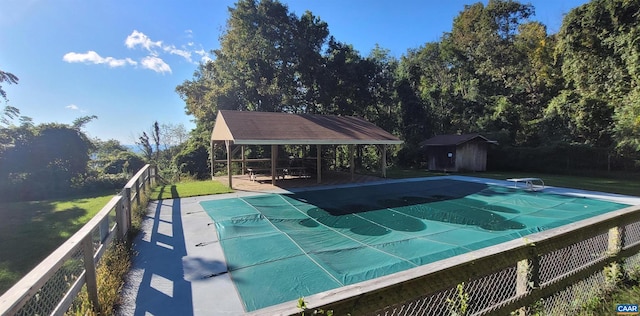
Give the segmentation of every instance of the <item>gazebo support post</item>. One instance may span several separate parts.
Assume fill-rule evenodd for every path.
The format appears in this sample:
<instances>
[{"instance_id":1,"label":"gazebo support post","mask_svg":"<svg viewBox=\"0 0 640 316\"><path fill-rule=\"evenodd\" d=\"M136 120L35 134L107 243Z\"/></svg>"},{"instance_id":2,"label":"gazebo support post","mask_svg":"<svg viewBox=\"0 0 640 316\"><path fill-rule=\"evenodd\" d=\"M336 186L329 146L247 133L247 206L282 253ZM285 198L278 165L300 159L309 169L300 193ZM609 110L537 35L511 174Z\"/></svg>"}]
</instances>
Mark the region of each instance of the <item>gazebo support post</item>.
<instances>
[{"instance_id":1,"label":"gazebo support post","mask_svg":"<svg viewBox=\"0 0 640 316\"><path fill-rule=\"evenodd\" d=\"M246 145L241 145L241 151L242 165L242 169L241 174L246 174L247 167L246 163L245 146Z\"/></svg>"},{"instance_id":2,"label":"gazebo support post","mask_svg":"<svg viewBox=\"0 0 640 316\"><path fill-rule=\"evenodd\" d=\"M348 145L349 155L349 163L350 167L351 181L354 181L355 168L354 161L355 151L354 146L355 145L352 144Z\"/></svg>"},{"instance_id":3,"label":"gazebo support post","mask_svg":"<svg viewBox=\"0 0 640 316\"><path fill-rule=\"evenodd\" d=\"M322 145L318 144L316 146L317 155L316 159L317 175L317 183L320 184L321 182L321 146Z\"/></svg>"},{"instance_id":4,"label":"gazebo support post","mask_svg":"<svg viewBox=\"0 0 640 316\"><path fill-rule=\"evenodd\" d=\"M381 165L382 177L385 178L386 178L386 146L387 146L386 144L382 144L379 148L381 152Z\"/></svg>"},{"instance_id":5,"label":"gazebo support post","mask_svg":"<svg viewBox=\"0 0 640 316\"><path fill-rule=\"evenodd\" d=\"M271 169L272 181L272 185L276 186L277 173L277 169L276 167L277 163L278 145L271 145Z\"/></svg>"},{"instance_id":6,"label":"gazebo support post","mask_svg":"<svg viewBox=\"0 0 640 316\"><path fill-rule=\"evenodd\" d=\"M215 174L215 144L213 140L210 140L210 164L211 178L213 181Z\"/></svg>"},{"instance_id":7,"label":"gazebo support post","mask_svg":"<svg viewBox=\"0 0 640 316\"><path fill-rule=\"evenodd\" d=\"M225 144L227 156L227 166L228 180L228 184L229 188L233 188L232 185L232 176L231 159L230 140L225 140Z\"/></svg>"}]
</instances>

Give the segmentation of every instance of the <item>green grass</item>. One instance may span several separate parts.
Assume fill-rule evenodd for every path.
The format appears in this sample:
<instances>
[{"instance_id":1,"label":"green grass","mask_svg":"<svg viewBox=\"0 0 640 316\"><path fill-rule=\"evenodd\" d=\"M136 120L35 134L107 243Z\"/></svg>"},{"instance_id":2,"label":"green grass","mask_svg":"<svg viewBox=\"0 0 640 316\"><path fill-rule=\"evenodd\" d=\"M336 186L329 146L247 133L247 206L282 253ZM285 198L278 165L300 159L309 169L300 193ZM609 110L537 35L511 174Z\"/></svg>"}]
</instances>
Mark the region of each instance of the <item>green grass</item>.
<instances>
[{"instance_id":1,"label":"green grass","mask_svg":"<svg viewBox=\"0 0 640 316\"><path fill-rule=\"evenodd\" d=\"M510 178L535 177L543 179L545 185L552 186L587 190L636 196L640 196L640 181L633 175L617 173L611 173L604 176L600 175L596 176L584 176L566 175L550 174L527 172L475 172L473 173L448 173L454 175L458 175L478 177L502 180ZM423 169L400 169L392 168L387 171L387 177L392 178L426 177L447 175L447 173L434 172L430 172Z\"/></svg>"},{"instance_id":2,"label":"green grass","mask_svg":"<svg viewBox=\"0 0 640 316\"><path fill-rule=\"evenodd\" d=\"M609 177L578 176L570 175L562 175L533 173L511 172L476 172L478 173L464 174L464 175L504 180L508 178L538 177L544 180L545 185L560 187L595 191L628 195L636 196L640 196L640 181L624 176L617 174L613 174Z\"/></svg>"},{"instance_id":3,"label":"green grass","mask_svg":"<svg viewBox=\"0 0 640 316\"><path fill-rule=\"evenodd\" d=\"M99 195L87 196L64 200L56 200L24 202L0 203L0 294L7 290L79 229L104 207L114 194L103 193Z\"/></svg>"},{"instance_id":4,"label":"green grass","mask_svg":"<svg viewBox=\"0 0 640 316\"><path fill-rule=\"evenodd\" d=\"M233 192L229 187L224 185L217 181L207 180L209 181L197 181L181 182L176 184L160 185L154 188L151 193L150 198L152 200L171 199L198 196L227 193Z\"/></svg>"}]
</instances>

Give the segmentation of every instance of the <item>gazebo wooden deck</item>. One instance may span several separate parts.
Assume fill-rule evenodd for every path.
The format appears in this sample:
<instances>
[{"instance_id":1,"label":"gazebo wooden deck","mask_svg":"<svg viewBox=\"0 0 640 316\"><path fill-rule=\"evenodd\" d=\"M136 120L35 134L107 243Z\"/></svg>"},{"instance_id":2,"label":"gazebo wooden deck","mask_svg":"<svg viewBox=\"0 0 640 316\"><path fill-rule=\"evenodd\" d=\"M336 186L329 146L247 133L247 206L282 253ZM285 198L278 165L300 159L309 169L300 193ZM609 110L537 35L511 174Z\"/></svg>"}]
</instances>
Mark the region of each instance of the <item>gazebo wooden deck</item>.
<instances>
[{"instance_id":1,"label":"gazebo wooden deck","mask_svg":"<svg viewBox=\"0 0 640 316\"><path fill-rule=\"evenodd\" d=\"M323 173L322 183L318 183L315 179L311 178L289 177L277 180L276 184L273 186L271 177L263 176L258 177L257 181L252 181L248 175L233 175L233 186L235 190L254 192L269 192L278 189L291 189L311 187L337 185L353 183L363 183L379 181L385 179L380 177L369 175L356 174L352 177L349 173L343 172L336 172L330 171ZM213 177L213 179L222 183L227 183L228 177L225 175Z\"/></svg>"}]
</instances>

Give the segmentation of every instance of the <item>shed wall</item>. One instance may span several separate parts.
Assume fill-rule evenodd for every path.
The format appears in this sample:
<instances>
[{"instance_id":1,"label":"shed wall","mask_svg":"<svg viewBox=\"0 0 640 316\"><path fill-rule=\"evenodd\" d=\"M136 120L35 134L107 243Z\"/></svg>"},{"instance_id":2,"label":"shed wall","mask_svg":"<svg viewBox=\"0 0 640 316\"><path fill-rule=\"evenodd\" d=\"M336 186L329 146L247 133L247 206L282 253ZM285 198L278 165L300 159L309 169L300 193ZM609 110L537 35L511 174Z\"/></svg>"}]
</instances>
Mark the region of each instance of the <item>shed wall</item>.
<instances>
[{"instance_id":1,"label":"shed wall","mask_svg":"<svg viewBox=\"0 0 640 316\"><path fill-rule=\"evenodd\" d=\"M431 146L427 148L427 152L428 170L438 170L457 171L456 166L456 157L457 155L455 146ZM449 158L448 156L449 153L453 153L453 157Z\"/></svg>"},{"instance_id":2,"label":"shed wall","mask_svg":"<svg viewBox=\"0 0 640 316\"><path fill-rule=\"evenodd\" d=\"M458 146L456 150L456 159L455 163L456 171L464 170L473 171L486 171L487 155L487 142L483 140L477 139L465 143Z\"/></svg>"}]
</instances>

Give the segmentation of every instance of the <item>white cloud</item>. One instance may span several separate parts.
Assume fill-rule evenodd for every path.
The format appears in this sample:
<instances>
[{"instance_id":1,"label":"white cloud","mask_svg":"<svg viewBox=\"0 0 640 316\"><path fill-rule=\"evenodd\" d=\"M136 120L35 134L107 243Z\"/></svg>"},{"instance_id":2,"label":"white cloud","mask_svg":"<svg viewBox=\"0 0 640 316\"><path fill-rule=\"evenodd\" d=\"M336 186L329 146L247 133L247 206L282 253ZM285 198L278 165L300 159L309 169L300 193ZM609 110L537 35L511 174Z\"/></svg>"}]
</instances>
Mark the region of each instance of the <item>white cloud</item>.
<instances>
[{"instance_id":1,"label":"white cloud","mask_svg":"<svg viewBox=\"0 0 640 316\"><path fill-rule=\"evenodd\" d=\"M65 109L67 109L73 111L78 111L82 113L86 113L87 111L74 104L70 104L66 106L65 105Z\"/></svg>"},{"instance_id":2,"label":"white cloud","mask_svg":"<svg viewBox=\"0 0 640 316\"><path fill-rule=\"evenodd\" d=\"M171 46L165 46L163 47L164 51L169 53L172 54L180 56L186 59L187 61L192 62L191 57L191 52L184 50L178 49L173 45L169 45Z\"/></svg>"},{"instance_id":3,"label":"white cloud","mask_svg":"<svg viewBox=\"0 0 640 316\"><path fill-rule=\"evenodd\" d=\"M177 55L194 64L205 63L212 60L209 53L204 50L202 46L191 41L179 48L172 44L164 44L162 40L156 41L151 40L147 35L137 30L133 30L131 34L127 36L124 42L125 46L130 49L141 48L147 51L147 56L137 61L129 57L121 59L110 57L103 57L94 51L88 51L85 53L69 52L62 57L64 61L70 63L105 64L112 68L116 67L135 66L141 65L142 68L152 70L159 73L172 73L172 69L161 57L162 54ZM193 38L193 30L185 30L186 38ZM197 59L194 62L193 58ZM200 60L198 61L198 55Z\"/></svg>"},{"instance_id":4,"label":"white cloud","mask_svg":"<svg viewBox=\"0 0 640 316\"><path fill-rule=\"evenodd\" d=\"M209 55L204 49L199 49L201 50L194 51L194 53L201 56L200 62L202 63L206 63L212 60Z\"/></svg>"},{"instance_id":5,"label":"white cloud","mask_svg":"<svg viewBox=\"0 0 640 316\"><path fill-rule=\"evenodd\" d=\"M154 42L148 36L141 32L135 30L125 39L125 44L129 49L137 47L135 46L140 46L144 48L148 51L154 53L153 48L158 47L162 47L162 41L158 41Z\"/></svg>"},{"instance_id":6,"label":"white cloud","mask_svg":"<svg viewBox=\"0 0 640 316\"><path fill-rule=\"evenodd\" d=\"M63 56L63 60L69 63L83 63L102 64L106 64L112 67L121 67L127 65L135 65L138 63L130 58L121 59L117 59L113 57L103 57L94 51L88 51L85 53L80 53L72 52L68 53Z\"/></svg>"},{"instance_id":7,"label":"white cloud","mask_svg":"<svg viewBox=\"0 0 640 316\"><path fill-rule=\"evenodd\" d=\"M167 72L171 73L172 72L170 66L167 64L161 59L155 56L147 56L142 59L141 62L142 67L145 68L152 70L156 72L163 73Z\"/></svg>"}]
</instances>

